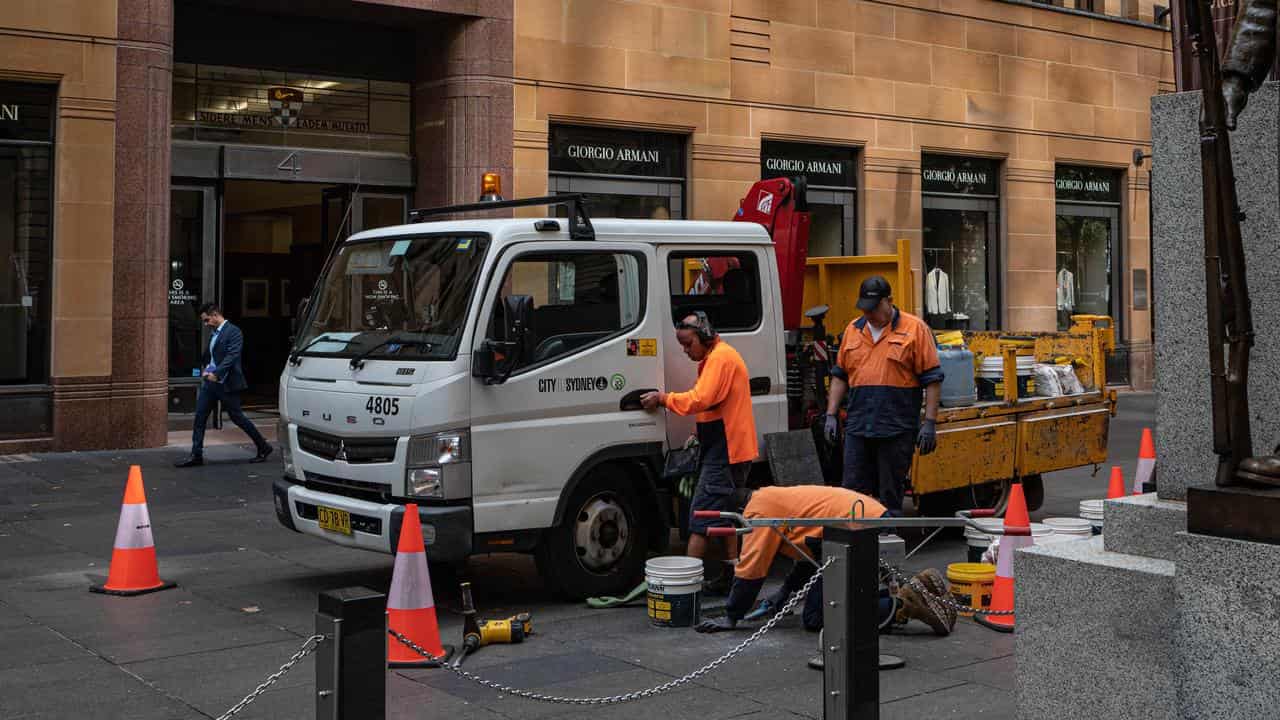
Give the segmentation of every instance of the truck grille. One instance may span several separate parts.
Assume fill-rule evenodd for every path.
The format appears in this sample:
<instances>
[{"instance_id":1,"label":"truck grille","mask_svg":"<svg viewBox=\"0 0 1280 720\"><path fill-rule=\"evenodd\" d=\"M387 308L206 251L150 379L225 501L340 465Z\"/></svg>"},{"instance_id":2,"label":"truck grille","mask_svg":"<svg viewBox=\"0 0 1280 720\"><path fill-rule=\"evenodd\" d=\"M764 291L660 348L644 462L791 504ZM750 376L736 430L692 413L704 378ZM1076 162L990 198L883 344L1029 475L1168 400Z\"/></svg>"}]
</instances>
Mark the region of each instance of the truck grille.
<instances>
[{"instance_id":1,"label":"truck grille","mask_svg":"<svg viewBox=\"0 0 1280 720\"><path fill-rule=\"evenodd\" d=\"M309 454L328 460L342 459L351 464L389 463L394 461L398 438L340 438L300 428L297 434L300 449Z\"/></svg>"},{"instance_id":2,"label":"truck grille","mask_svg":"<svg viewBox=\"0 0 1280 720\"><path fill-rule=\"evenodd\" d=\"M387 502L390 498L390 487L384 484L330 476L311 472L304 472L304 486L309 489L377 502Z\"/></svg>"}]
</instances>

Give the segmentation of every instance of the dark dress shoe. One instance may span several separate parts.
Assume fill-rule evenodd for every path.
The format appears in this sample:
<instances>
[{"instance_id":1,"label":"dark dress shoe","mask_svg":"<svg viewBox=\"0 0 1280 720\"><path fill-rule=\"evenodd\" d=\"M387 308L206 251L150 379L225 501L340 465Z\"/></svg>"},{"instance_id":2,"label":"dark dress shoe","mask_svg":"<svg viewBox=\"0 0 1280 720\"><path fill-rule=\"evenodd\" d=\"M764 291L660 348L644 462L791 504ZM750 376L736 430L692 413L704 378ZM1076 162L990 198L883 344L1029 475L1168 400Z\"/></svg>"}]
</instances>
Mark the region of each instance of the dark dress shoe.
<instances>
[{"instance_id":1,"label":"dark dress shoe","mask_svg":"<svg viewBox=\"0 0 1280 720\"><path fill-rule=\"evenodd\" d=\"M258 453L248 462L253 463L262 463L271 455L274 450L275 449L269 445L259 449Z\"/></svg>"},{"instance_id":2,"label":"dark dress shoe","mask_svg":"<svg viewBox=\"0 0 1280 720\"><path fill-rule=\"evenodd\" d=\"M204 464L202 456L191 456L174 464L175 468L184 468L201 466Z\"/></svg>"}]
</instances>

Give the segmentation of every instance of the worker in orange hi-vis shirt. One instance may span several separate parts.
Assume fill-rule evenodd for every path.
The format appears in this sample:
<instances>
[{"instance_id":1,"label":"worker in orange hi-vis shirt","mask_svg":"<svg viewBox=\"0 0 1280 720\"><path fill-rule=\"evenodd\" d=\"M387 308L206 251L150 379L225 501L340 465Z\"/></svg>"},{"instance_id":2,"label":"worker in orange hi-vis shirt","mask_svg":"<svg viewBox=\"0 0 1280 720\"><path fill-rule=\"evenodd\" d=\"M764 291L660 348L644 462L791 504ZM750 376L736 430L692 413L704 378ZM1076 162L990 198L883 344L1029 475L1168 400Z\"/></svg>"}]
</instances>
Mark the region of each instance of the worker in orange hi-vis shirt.
<instances>
[{"instance_id":1,"label":"worker in orange hi-vis shirt","mask_svg":"<svg viewBox=\"0 0 1280 720\"><path fill-rule=\"evenodd\" d=\"M749 384L749 374L741 355L717 334L705 313L699 311L686 316L676 327L678 340L687 356L698 364L698 377L694 387L685 393L650 392L641 397L642 406L650 411L662 407L681 416L696 414L697 432L700 448L700 476L691 504L691 512L702 510L727 511L733 490L745 486L752 461L758 457L758 443ZM690 557L705 558L708 549L707 528L728 525L727 521L691 517L690 522L690 539L687 552ZM737 537L725 538L727 563L718 574L708 568L707 592L722 594L727 591L732 577L732 561L737 555Z\"/></svg>"},{"instance_id":2,"label":"worker in orange hi-vis shirt","mask_svg":"<svg viewBox=\"0 0 1280 720\"><path fill-rule=\"evenodd\" d=\"M834 447L838 440L838 410L847 397L844 442L844 487L877 497L891 516L900 516L907 477L915 450L923 456L932 453L937 447L936 423L943 375L931 329L920 318L900 311L893 303L891 288L886 279L879 275L868 278L861 284L857 306L864 315L846 327L831 375L825 431L827 439Z\"/></svg>"},{"instance_id":3,"label":"worker in orange hi-vis shirt","mask_svg":"<svg viewBox=\"0 0 1280 720\"><path fill-rule=\"evenodd\" d=\"M723 618L705 620L696 627L697 632L711 633L735 629L741 620L762 619L778 611L792 594L804 586L821 562L822 527L800 524L776 528L758 527L743 537L742 550ZM735 492L733 503L746 518L878 518L885 515L887 509L873 497L846 489L821 485L803 485L787 487L767 487L754 491L743 489ZM926 623L939 635L947 635L954 627L957 613L938 599L946 593L945 581L937 570L929 568L916 575L912 583L904 584L894 595L882 587L878 620L882 629L916 619ZM797 562L779 590L752 612L753 606L779 551ZM802 618L805 629L816 631L823 626L822 585L819 578L805 598Z\"/></svg>"}]
</instances>

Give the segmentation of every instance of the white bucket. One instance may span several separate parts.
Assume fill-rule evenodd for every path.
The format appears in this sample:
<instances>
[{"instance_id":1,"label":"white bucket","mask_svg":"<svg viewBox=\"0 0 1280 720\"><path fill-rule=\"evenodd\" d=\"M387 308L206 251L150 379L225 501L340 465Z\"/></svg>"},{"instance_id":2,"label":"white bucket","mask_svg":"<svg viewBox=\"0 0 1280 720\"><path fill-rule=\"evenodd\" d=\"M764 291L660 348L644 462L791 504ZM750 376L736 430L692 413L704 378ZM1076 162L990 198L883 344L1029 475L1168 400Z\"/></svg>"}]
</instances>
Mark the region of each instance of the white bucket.
<instances>
[{"instance_id":1,"label":"white bucket","mask_svg":"<svg viewBox=\"0 0 1280 720\"><path fill-rule=\"evenodd\" d=\"M977 371L977 376L990 379L999 379L1003 377L1003 356L988 356L983 359L980 367ZM1017 356L1015 364L1015 374L1019 376L1028 376L1032 374L1035 361L1034 356Z\"/></svg>"},{"instance_id":2,"label":"white bucket","mask_svg":"<svg viewBox=\"0 0 1280 720\"><path fill-rule=\"evenodd\" d=\"M1065 539L1083 538L1092 537L1092 521L1082 518L1061 517L1059 518L1045 518L1042 523L1053 529L1056 536L1061 536Z\"/></svg>"},{"instance_id":3,"label":"white bucket","mask_svg":"<svg viewBox=\"0 0 1280 720\"><path fill-rule=\"evenodd\" d=\"M1079 501L1079 515L1081 519L1087 520L1091 523L1094 535L1102 533L1103 527L1104 512L1103 507L1104 499L1091 499Z\"/></svg>"},{"instance_id":4,"label":"white bucket","mask_svg":"<svg viewBox=\"0 0 1280 720\"><path fill-rule=\"evenodd\" d=\"M700 622L700 598L703 580L703 564L701 559L683 556L663 556L650 559L646 562L645 569L647 587L647 611L652 625L664 627L690 627Z\"/></svg>"},{"instance_id":5,"label":"white bucket","mask_svg":"<svg viewBox=\"0 0 1280 720\"><path fill-rule=\"evenodd\" d=\"M1052 528L1042 523L1033 523L1031 525L1031 534L1035 545L1043 545L1061 541ZM994 564L998 556L998 549L1003 532L994 538L991 544L983 554L982 562L988 562Z\"/></svg>"},{"instance_id":6,"label":"white bucket","mask_svg":"<svg viewBox=\"0 0 1280 720\"><path fill-rule=\"evenodd\" d=\"M973 521L984 529L979 531L971 527L965 526L964 535L969 548L968 556L970 562L981 562L980 558L996 536L1003 535L1003 520L999 518L978 518Z\"/></svg>"}]
</instances>

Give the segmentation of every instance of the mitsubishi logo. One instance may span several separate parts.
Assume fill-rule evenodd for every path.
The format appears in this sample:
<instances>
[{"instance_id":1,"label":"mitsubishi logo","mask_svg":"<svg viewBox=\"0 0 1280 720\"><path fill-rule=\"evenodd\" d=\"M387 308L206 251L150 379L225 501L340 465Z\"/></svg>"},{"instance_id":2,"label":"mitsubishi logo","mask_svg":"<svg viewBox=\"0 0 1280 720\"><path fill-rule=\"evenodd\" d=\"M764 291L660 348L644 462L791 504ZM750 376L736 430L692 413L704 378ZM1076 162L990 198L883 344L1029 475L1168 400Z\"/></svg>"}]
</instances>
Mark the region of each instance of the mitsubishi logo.
<instances>
[{"instance_id":1,"label":"mitsubishi logo","mask_svg":"<svg viewBox=\"0 0 1280 720\"><path fill-rule=\"evenodd\" d=\"M346 462L348 459L345 448L345 443L340 440L339 445L338 451L334 459Z\"/></svg>"}]
</instances>

